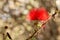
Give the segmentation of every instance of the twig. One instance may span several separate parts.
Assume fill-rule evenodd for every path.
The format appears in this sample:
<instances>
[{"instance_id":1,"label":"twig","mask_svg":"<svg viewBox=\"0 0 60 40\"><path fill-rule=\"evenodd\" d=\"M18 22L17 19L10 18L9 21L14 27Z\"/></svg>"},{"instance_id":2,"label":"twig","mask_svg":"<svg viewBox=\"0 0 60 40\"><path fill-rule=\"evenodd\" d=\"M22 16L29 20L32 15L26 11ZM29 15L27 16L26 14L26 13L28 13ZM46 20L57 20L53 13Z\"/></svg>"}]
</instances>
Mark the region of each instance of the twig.
<instances>
[{"instance_id":1,"label":"twig","mask_svg":"<svg viewBox=\"0 0 60 40\"><path fill-rule=\"evenodd\" d=\"M40 29L36 31L28 38L25 40L28 40L35 36L36 34L37 36L37 33L41 31L41 27ZM47 23L43 23L42 26L46 24Z\"/></svg>"},{"instance_id":2,"label":"twig","mask_svg":"<svg viewBox=\"0 0 60 40\"><path fill-rule=\"evenodd\" d=\"M7 31L7 35L9 38L9 39L13 40L12 39L8 32Z\"/></svg>"}]
</instances>

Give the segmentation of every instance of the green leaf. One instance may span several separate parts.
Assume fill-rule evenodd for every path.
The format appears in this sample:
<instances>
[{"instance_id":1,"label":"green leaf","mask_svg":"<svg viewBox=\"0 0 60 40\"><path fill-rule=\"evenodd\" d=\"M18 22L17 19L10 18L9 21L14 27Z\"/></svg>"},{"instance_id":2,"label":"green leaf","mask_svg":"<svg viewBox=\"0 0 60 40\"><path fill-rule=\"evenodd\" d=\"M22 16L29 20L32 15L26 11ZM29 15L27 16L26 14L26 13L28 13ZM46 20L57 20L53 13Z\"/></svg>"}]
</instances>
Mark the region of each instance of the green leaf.
<instances>
[{"instance_id":1,"label":"green leaf","mask_svg":"<svg viewBox=\"0 0 60 40\"><path fill-rule=\"evenodd\" d=\"M37 40L34 36L31 40Z\"/></svg>"}]
</instances>

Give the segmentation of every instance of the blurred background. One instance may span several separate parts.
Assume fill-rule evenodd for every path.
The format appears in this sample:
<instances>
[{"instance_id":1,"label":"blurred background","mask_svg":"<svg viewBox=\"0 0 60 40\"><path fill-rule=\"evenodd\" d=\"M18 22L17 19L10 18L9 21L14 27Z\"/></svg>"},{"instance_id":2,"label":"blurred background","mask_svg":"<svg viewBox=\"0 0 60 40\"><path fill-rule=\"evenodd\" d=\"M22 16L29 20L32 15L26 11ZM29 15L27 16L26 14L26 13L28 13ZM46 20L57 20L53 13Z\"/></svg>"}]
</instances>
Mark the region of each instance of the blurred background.
<instances>
[{"instance_id":1,"label":"blurred background","mask_svg":"<svg viewBox=\"0 0 60 40\"><path fill-rule=\"evenodd\" d=\"M60 40L60 9L59 8L60 8L60 5L59 2L60 2L60 0L0 0L0 40ZM45 7L46 9L49 12L49 15L53 15L52 18L45 24L45 28L44 29L39 26L42 24L39 20L37 23L35 23L36 21L29 21L29 20L26 20L26 17L30 10L30 9L32 9L32 8L40 8L40 7ZM36 33L36 35L33 34ZM55 15L53 15L54 13ZM37 30L38 30L38 33Z\"/></svg>"}]
</instances>

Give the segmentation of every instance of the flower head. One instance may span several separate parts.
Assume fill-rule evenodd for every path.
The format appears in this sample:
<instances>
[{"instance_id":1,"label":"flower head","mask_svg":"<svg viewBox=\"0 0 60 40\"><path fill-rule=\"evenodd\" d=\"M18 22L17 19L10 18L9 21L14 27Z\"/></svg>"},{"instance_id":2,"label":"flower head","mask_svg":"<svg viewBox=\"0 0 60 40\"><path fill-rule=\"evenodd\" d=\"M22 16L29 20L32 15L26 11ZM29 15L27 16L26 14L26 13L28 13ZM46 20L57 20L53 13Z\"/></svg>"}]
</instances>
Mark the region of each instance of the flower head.
<instances>
[{"instance_id":1,"label":"flower head","mask_svg":"<svg viewBox=\"0 0 60 40\"><path fill-rule=\"evenodd\" d=\"M34 8L30 10L28 16L27 16L29 20L34 20L45 21L49 18L49 16L48 12L45 8L41 7L42 8Z\"/></svg>"}]
</instances>

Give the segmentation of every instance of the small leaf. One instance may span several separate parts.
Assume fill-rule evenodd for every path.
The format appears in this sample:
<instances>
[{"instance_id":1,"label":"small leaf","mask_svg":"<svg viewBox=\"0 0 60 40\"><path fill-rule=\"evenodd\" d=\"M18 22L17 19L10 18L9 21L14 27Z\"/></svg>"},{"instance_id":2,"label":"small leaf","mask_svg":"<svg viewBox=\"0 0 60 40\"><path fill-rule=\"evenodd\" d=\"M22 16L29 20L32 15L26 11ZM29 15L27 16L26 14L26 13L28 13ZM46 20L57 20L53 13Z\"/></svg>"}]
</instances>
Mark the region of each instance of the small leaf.
<instances>
[{"instance_id":1,"label":"small leaf","mask_svg":"<svg viewBox=\"0 0 60 40\"><path fill-rule=\"evenodd\" d=\"M31 40L37 40L34 36Z\"/></svg>"}]
</instances>

